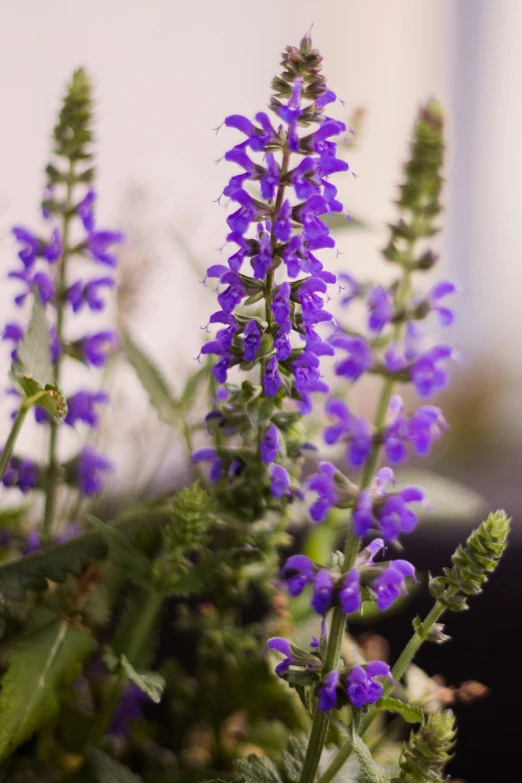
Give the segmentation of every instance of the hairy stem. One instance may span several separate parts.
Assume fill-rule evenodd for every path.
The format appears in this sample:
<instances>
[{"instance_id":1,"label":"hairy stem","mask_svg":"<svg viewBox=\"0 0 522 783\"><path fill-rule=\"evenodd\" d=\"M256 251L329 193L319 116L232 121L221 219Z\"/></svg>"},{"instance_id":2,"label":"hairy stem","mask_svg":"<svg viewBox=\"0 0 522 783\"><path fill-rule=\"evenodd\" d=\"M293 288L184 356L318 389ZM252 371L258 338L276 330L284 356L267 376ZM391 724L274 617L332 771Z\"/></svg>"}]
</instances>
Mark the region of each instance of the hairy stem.
<instances>
[{"instance_id":1,"label":"hairy stem","mask_svg":"<svg viewBox=\"0 0 522 783\"><path fill-rule=\"evenodd\" d=\"M437 600L422 624L423 633L415 632L392 668L392 675L395 681L402 677L435 623L439 620L446 608ZM325 772L320 778L318 783L329 783L341 769L353 751L353 742L349 739L341 748ZM363 735L375 718L378 711L375 707L372 707L361 722L358 731L359 735ZM393 681L388 680L384 686L383 697L388 696L394 686Z\"/></svg>"},{"instance_id":2,"label":"hairy stem","mask_svg":"<svg viewBox=\"0 0 522 783\"><path fill-rule=\"evenodd\" d=\"M14 420L11 430L0 456L0 482L3 477L7 467L20 431L29 408L22 402Z\"/></svg>"},{"instance_id":3,"label":"hairy stem","mask_svg":"<svg viewBox=\"0 0 522 783\"><path fill-rule=\"evenodd\" d=\"M58 263L58 282L56 294L56 335L59 346L62 347L64 314L66 303L65 295L66 285L66 270L69 253L69 240L70 226L73 215L72 194L74 178L74 164L70 159L65 203L63 216L62 235L63 251ZM51 418L50 425L50 430L48 456L48 471L43 526L43 534L46 538L50 535L55 518L56 498L58 478L58 425L55 420ZM55 382L59 386L62 353L60 349L55 365Z\"/></svg>"}]
</instances>

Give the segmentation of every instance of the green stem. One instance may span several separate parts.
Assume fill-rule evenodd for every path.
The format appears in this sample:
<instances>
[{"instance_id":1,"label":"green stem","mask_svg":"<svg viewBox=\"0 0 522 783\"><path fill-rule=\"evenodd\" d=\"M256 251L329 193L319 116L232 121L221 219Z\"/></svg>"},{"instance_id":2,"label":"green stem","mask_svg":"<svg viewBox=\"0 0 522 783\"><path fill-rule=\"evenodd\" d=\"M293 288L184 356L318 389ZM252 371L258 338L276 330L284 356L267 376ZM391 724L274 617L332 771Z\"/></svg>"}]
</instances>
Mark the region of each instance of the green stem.
<instances>
[{"instance_id":1,"label":"green stem","mask_svg":"<svg viewBox=\"0 0 522 783\"><path fill-rule=\"evenodd\" d=\"M328 715L316 708L301 776L300 783L314 783L326 737L328 725ZM325 658L324 671L325 675L336 668L340 657L345 628L346 616L338 605L333 611L331 628ZM374 428L377 434L383 429L394 387L394 380L388 377L382 385L374 421ZM375 440L363 470L359 485L359 491L366 489L370 486L378 465L382 445ZM345 575L354 565L360 546L360 540L350 528L347 538L343 571ZM396 292L395 305L398 312L403 308L410 289L410 271L406 266ZM394 340L400 340L404 324L398 324L395 329ZM323 776L320 783L326 783L332 778ZM351 739L344 747L350 746L347 758L353 746ZM339 770L346 759L343 759L334 774ZM336 763L336 758L332 764Z\"/></svg>"},{"instance_id":2,"label":"green stem","mask_svg":"<svg viewBox=\"0 0 522 783\"><path fill-rule=\"evenodd\" d=\"M131 665L136 666L140 656L152 633L163 604L164 597L162 593L151 590L148 594L144 605L138 615L130 637L124 653ZM105 736L110 725L115 710L120 700L126 681L126 676L120 672L109 691L96 732L96 743L100 742Z\"/></svg>"},{"instance_id":3,"label":"green stem","mask_svg":"<svg viewBox=\"0 0 522 783\"><path fill-rule=\"evenodd\" d=\"M415 632L392 668L392 676L394 680L398 680L402 677L435 623L439 620L446 608L437 600L422 624L423 634ZM329 783L341 769L351 754L354 745L349 739L341 748L323 775L317 783ZM362 736L376 717L378 710L373 706L359 725L358 734ZM390 694L395 684L389 678L383 689L383 698Z\"/></svg>"},{"instance_id":4,"label":"green stem","mask_svg":"<svg viewBox=\"0 0 522 783\"><path fill-rule=\"evenodd\" d=\"M2 479L12 454L16 441L30 406L27 406L24 401L20 406L15 418L10 432L0 457L0 480Z\"/></svg>"},{"instance_id":5,"label":"green stem","mask_svg":"<svg viewBox=\"0 0 522 783\"><path fill-rule=\"evenodd\" d=\"M62 347L64 313L66 302L65 294L66 286L66 269L69 252L69 236L71 220L73 216L72 193L74 178L74 170L73 161L70 160L63 220L63 228L62 235L63 249L61 257L58 262L58 283L56 293L56 335L58 343ZM43 525L43 537L49 537L55 519L56 497L59 467L57 454L58 440L58 423L51 418L48 454L48 472L45 503ZM54 368L56 385L60 383L61 354L60 350Z\"/></svg>"}]
</instances>

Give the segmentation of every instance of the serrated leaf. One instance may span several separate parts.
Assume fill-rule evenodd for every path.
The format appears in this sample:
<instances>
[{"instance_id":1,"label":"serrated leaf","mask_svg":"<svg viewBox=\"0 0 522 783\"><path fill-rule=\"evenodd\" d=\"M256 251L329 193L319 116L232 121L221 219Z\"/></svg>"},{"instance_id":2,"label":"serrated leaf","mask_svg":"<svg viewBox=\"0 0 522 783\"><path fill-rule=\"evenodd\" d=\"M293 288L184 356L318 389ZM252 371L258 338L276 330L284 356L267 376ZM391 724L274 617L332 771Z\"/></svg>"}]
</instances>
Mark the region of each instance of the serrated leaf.
<instances>
[{"instance_id":1,"label":"serrated leaf","mask_svg":"<svg viewBox=\"0 0 522 783\"><path fill-rule=\"evenodd\" d=\"M92 515L86 515L85 520L93 526L106 542L109 548L129 579L140 586L150 589L152 585L152 568L151 561L134 547L125 534L116 526L106 524Z\"/></svg>"},{"instance_id":2,"label":"serrated leaf","mask_svg":"<svg viewBox=\"0 0 522 783\"><path fill-rule=\"evenodd\" d=\"M141 673L137 672L128 660L126 656L122 654L121 659L121 666L128 679L138 686L154 703L159 703L165 686L165 680L162 675L156 672L145 672Z\"/></svg>"},{"instance_id":3,"label":"serrated leaf","mask_svg":"<svg viewBox=\"0 0 522 783\"><path fill-rule=\"evenodd\" d=\"M280 783L281 779L276 767L270 759L266 757L260 757L250 754L246 760L236 760L234 764L241 777L242 783Z\"/></svg>"},{"instance_id":4,"label":"serrated leaf","mask_svg":"<svg viewBox=\"0 0 522 783\"><path fill-rule=\"evenodd\" d=\"M34 380L42 387L55 384L51 359L49 330L43 305L39 301L38 297L34 297L32 312L28 328L17 350L18 361L16 368L16 373Z\"/></svg>"},{"instance_id":5,"label":"serrated leaf","mask_svg":"<svg viewBox=\"0 0 522 783\"><path fill-rule=\"evenodd\" d=\"M391 778L389 773L374 759L368 747L360 737L356 735L354 739L353 749L358 759L360 767L360 783L390 783Z\"/></svg>"},{"instance_id":6,"label":"serrated leaf","mask_svg":"<svg viewBox=\"0 0 522 783\"><path fill-rule=\"evenodd\" d=\"M146 392L152 405L156 411L161 421L172 426L178 424L180 413L174 394L161 372L145 353L133 340L128 332L124 332L122 338L122 346L127 358L134 369L143 388Z\"/></svg>"},{"instance_id":7,"label":"serrated leaf","mask_svg":"<svg viewBox=\"0 0 522 783\"><path fill-rule=\"evenodd\" d=\"M423 711L420 707L411 705L394 698L388 697L384 697L379 700L375 706L379 709L401 715L407 723L422 723L424 719L424 715Z\"/></svg>"},{"instance_id":8,"label":"serrated leaf","mask_svg":"<svg viewBox=\"0 0 522 783\"><path fill-rule=\"evenodd\" d=\"M288 749L281 751L281 765L284 776L287 783L299 783L306 753L308 743L307 738L302 738L290 737L288 743Z\"/></svg>"},{"instance_id":9,"label":"serrated leaf","mask_svg":"<svg viewBox=\"0 0 522 783\"><path fill-rule=\"evenodd\" d=\"M58 386L48 384L43 387L33 379L25 376L15 376L16 380L27 399L39 394L41 394L36 404L59 421L63 420L67 414L68 410L67 402L63 394ZM47 392L44 394L40 393Z\"/></svg>"},{"instance_id":10,"label":"serrated leaf","mask_svg":"<svg viewBox=\"0 0 522 783\"><path fill-rule=\"evenodd\" d=\"M95 774L97 783L142 783L142 778L134 774L131 770L102 751L93 747L86 748L86 754Z\"/></svg>"},{"instance_id":11,"label":"serrated leaf","mask_svg":"<svg viewBox=\"0 0 522 783\"><path fill-rule=\"evenodd\" d=\"M13 601L25 601L27 589L38 592L48 588L48 580L60 583L64 581L68 574L79 575L83 567L94 561L106 559L108 552L108 547L103 537L97 533L88 533L61 544L51 545L35 553L0 563L0 596ZM144 507L130 514L113 527L130 540L143 530L146 522L148 532L159 537L159 529L169 518L169 511L165 508Z\"/></svg>"},{"instance_id":12,"label":"serrated leaf","mask_svg":"<svg viewBox=\"0 0 522 783\"><path fill-rule=\"evenodd\" d=\"M96 649L96 641L85 629L71 627L66 621L60 620L46 610L42 620L29 626L8 651L5 657L9 667L1 682L0 699L0 760L5 759L22 743L29 739L36 730L58 711L60 690L80 675L86 658Z\"/></svg>"}]
</instances>

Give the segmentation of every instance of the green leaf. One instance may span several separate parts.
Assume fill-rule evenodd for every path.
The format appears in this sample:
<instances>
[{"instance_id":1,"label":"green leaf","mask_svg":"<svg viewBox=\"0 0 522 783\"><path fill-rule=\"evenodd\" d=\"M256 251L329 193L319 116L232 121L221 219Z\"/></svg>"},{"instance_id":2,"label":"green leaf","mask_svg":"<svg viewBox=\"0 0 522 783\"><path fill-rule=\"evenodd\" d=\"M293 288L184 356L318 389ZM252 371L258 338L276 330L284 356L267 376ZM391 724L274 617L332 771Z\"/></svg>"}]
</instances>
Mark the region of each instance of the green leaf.
<instances>
[{"instance_id":1,"label":"green leaf","mask_svg":"<svg viewBox=\"0 0 522 783\"><path fill-rule=\"evenodd\" d=\"M158 368L144 352L132 339L128 332L124 332L122 338L123 349L130 363L133 367L143 388L148 395L150 402L156 411L161 421L172 426L179 424L180 411L172 390Z\"/></svg>"},{"instance_id":2,"label":"green leaf","mask_svg":"<svg viewBox=\"0 0 522 783\"><path fill-rule=\"evenodd\" d=\"M156 672L148 672L138 673L130 663L125 655L121 655L121 666L128 679L138 686L154 703L159 703L165 686L165 680L162 675Z\"/></svg>"},{"instance_id":3,"label":"green leaf","mask_svg":"<svg viewBox=\"0 0 522 783\"><path fill-rule=\"evenodd\" d=\"M125 766L97 748L91 747L86 748L86 754L95 774L97 783L142 783L142 778L136 775Z\"/></svg>"},{"instance_id":4,"label":"green leaf","mask_svg":"<svg viewBox=\"0 0 522 783\"><path fill-rule=\"evenodd\" d=\"M48 586L47 580L60 583L64 581L68 574L79 575L83 568L91 562L106 559L108 552L108 547L104 537L96 533L88 533L67 542L47 547L38 552L5 562L0 563L0 595L9 600L16 601L25 601L27 590L40 591L46 590ZM137 534L142 532L146 523L149 532L158 534L160 525L168 519L168 512L163 507L155 508L145 508L129 515L112 528L120 531L129 541Z\"/></svg>"},{"instance_id":5,"label":"green leaf","mask_svg":"<svg viewBox=\"0 0 522 783\"><path fill-rule=\"evenodd\" d=\"M368 747L359 736L355 736L354 739L353 749L358 759L360 767L360 783L390 783L390 775L372 756Z\"/></svg>"},{"instance_id":6,"label":"green leaf","mask_svg":"<svg viewBox=\"0 0 522 783\"><path fill-rule=\"evenodd\" d=\"M65 418L67 411L67 403L60 389L55 384L51 359L49 331L43 306L35 296L30 322L24 337L17 351L18 359L13 365L12 373L15 381L27 398L31 398L38 394L42 395L38 401L38 405L43 408L52 416L59 420Z\"/></svg>"},{"instance_id":7,"label":"green leaf","mask_svg":"<svg viewBox=\"0 0 522 783\"><path fill-rule=\"evenodd\" d=\"M280 783L281 778L274 764L269 758L265 757L261 758L254 755L249 755L247 760L236 760L234 765L240 774L242 783Z\"/></svg>"},{"instance_id":8,"label":"green leaf","mask_svg":"<svg viewBox=\"0 0 522 783\"><path fill-rule=\"evenodd\" d=\"M134 547L125 534L117 527L113 525L108 525L90 514L85 517L86 521L93 526L106 542L114 556L130 580L143 587L150 589L152 585L152 572L151 561Z\"/></svg>"},{"instance_id":9,"label":"green leaf","mask_svg":"<svg viewBox=\"0 0 522 783\"><path fill-rule=\"evenodd\" d=\"M401 715L407 723L422 723L424 719L424 715L423 711L420 707L411 705L394 698L386 697L379 700L376 705L377 709L384 710Z\"/></svg>"},{"instance_id":10,"label":"green leaf","mask_svg":"<svg viewBox=\"0 0 522 783\"><path fill-rule=\"evenodd\" d=\"M37 297L34 297L32 313L27 331L17 350L19 370L21 374L33 379L42 387L48 384L53 385L55 381L51 359L49 331L44 308Z\"/></svg>"},{"instance_id":11,"label":"green leaf","mask_svg":"<svg viewBox=\"0 0 522 783\"><path fill-rule=\"evenodd\" d=\"M308 742L307 738L298 738L290 736L288 743L288 749L281 752L281 765L284 776L287 783L299 783L306 753Z\"/></svg>"},{"instance_id":12,"label":"green leaf","mask_svg":"<svg viewBox=\"0 0 522 783\"><path fill-rule=\"evenodd\" d=\"M37 622L31 624L6 653L5 657L9 667L1 682L0 699L0 760L5 759L22 743L29 739L35 731L58 711L60 703L60 691L81 673L85 661L97 647L94 638L84 629L71 627L67 622L60 620L46 610Z\"/></svg>"},{"instance_id":13,"label":"green leaf","mask_svg":"<svg viewBox=\"0 0 522 783\"><path fill-rule=\"evenodd\" d=\"M180 399L180 403L183 409L188 410L192 405L201 384L205 381L209 379L211 370L211 364L207 361L203 366L190 376L186 382Z\"/></svg>"}]
</instances>

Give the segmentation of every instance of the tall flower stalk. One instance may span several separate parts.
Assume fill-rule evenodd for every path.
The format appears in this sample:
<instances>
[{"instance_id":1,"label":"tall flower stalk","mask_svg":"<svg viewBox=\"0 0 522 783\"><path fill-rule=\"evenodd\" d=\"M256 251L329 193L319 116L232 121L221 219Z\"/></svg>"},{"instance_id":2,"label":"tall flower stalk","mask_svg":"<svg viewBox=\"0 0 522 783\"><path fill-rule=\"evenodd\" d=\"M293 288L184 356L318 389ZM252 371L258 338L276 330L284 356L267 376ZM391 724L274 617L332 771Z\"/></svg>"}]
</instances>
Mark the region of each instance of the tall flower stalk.
<instances>
[{"instance_id":1,"label":"tall flower stalk","mask_svg":"<svg viewBox=\"0 0 522 783\"><path fill-rule=\"evenodd\" d=\"M94 175L92 164L92 111L90 83L84 69L79 69L72 75L53 135L53 158L46 170L47 181L42 202L42 214L47 228L43 237L19 225L12 230L19 245L18 257L22 265L8 274L22 285L22 290L15 297L15 305L22 308L27 300L36 297L44 308L51 335L51 359L55 384L63 384L63 367L67 357L94 368L104 366L109 353L119 344L116 330L107 329L70 340L66 329L69 313L75 314L87 309L96 314L105 309L105 293L116 285L112 274L117 260L111 248L123 240L121 232L97 229L95 215L96 193L92 186ZM99 493L103 487L103 475L112 467L106 458L86 446L73 458L63 465L59 452L59 423L38 405L34 408L36 421L49 428L48 463L44 466L12 458L3 482L27 492L31 489L44 491L45 501L42 534L48 539L58 519L56 504L59 485L65 483L78 489L81 494L88 497ZM99 418L99 406L108 403L108 396L101 391L82 388L67 396L68 410L64 423L74 428L80 423L96 428ZM4 328L3 339L12 342L12 357L15 362L25 329L19 322L11 322ZM85 279L91 263L104 269L104 273Z\"/></svg>"}]
</instances>

